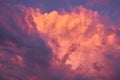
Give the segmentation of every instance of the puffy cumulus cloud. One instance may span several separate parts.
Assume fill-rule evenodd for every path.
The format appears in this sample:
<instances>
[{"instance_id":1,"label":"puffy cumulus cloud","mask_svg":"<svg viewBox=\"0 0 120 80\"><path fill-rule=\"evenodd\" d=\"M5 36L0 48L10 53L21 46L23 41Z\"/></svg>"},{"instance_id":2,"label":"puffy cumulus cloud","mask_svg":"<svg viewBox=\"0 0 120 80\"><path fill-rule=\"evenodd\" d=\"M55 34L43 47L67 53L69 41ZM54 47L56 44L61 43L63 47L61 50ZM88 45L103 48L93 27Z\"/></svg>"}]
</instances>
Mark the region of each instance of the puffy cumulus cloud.
<instances>
[{"instance_id":1,"label":"puffy cumulus cloud","mask_svg":"<svg viewBox=\"0 0 120 80\"><path fill-rule=\"evenodd\" d=\"M38 30L40 34L42 34L43 39L47 42L52 49L53 50L53 54L56 56L55 61L56 64L63 64L68 65L74 72L75 70L75 74L81 74L88 78L88 77L92 79L93 80L106 79L110 80L111 79L113 80L113 77L117 77L118 76L115 76L119 74L115 67L118 66L120 66L119 63L119 60L115 60L120 58L120 50L119 35L120 35L119 31L119 27L116 27L112 25L104 24L102 23L101 18L97 11L95 11L89 10L81 6L76 9L74 9L70 12L61 12L53 11L49 13L46 13L42 14L39 10L33 11L35 10L32 11L33 19L35 22ZM119 65L117 65L113 64L116 63ZM107 23L107 20L106 22L103 23Z\"/></svg>"},{"instance_id":2,"label":"puffy cumulus cloud","mask_svg":"<svg viewBox=\"0 0 120 80\"><path fill-rule=\"evenodd\" d=\"M70 12L61 11L63 12L61 12L53 11L49 13L41 13L40 9L35 9L29 8L22 6L14 6L3 4L0 8L0 64L0 79L5 80L119 80L120 70L120 28L119 26L117 27L113 25L106 25L102 23L98 12L96 11L89 10L81 6L76 9L74 9Z\"/></svg>"}]
</instances>

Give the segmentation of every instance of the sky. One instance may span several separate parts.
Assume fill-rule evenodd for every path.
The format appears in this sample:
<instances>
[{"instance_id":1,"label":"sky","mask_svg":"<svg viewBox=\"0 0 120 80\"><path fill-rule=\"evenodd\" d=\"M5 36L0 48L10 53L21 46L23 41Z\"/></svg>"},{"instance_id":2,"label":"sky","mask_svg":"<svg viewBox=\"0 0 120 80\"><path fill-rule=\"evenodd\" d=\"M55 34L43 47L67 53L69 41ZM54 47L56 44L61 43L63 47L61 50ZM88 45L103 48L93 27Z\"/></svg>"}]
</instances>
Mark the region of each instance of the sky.
<instances>
[{"instance_id":1,"label":"sky","mask_svg":"<svg viewBox=\"0 0 120 80\"><path fill-rule=\"evenodd\" d=\"M18 0L0 0L0 80L120 80L120 22L120 0L50 0Z\"/></svg>"},{"instance_id":2,"label":"sky","mask_svg":"<svg viewBox=\"0 0 120 80\"><path fill-rule=\"evenodd\" d=\"M100 15L105 16L107 15L108 17L109 15L110 21L111 19L113 23L114 21L114 25L119 23L119 20L120 18L115 15L119 15L120 13L120 8L118 7L120 7L119 3L120 5L120 0L97 0L99 1L95 0L61 0L63 1L59 0L52 1L40 0L28 0L30 1L26 0L19 0L21 1L15 0L1 0L1 3L5 2L4 3L19 4L24 5L28 7L36 8L40 8L42 11L43 12L50 12L54 10L61 11L61 10L70 11L71 9L72 8L82 5L86 8L96 11L98 11Z\"/></svg>"}]
</instances>

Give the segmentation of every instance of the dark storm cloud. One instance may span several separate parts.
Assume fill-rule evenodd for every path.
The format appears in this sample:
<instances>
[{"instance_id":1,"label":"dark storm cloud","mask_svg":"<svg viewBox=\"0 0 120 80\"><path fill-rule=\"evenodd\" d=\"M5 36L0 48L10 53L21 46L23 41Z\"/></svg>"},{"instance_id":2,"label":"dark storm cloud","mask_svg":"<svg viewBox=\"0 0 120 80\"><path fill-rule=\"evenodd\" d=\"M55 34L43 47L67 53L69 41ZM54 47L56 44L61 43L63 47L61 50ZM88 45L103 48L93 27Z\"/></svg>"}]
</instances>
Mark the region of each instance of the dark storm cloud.
<instances>
[{"instance_id":1,"label":"dark storm cloud","mask_svg":"<svg viewBox=\"0 0 120 80\"><path fill-rule=\"evenodd\" d=\"M28 80L28 78L26 77L33 75L41 75L45 73L45 69L46 69L49 67L52 56L50 48L47 45L40 37L36 31L35 33L35 28L31 29L34 31L29 34L28 31L30 30L28 25L25 21L25 17L24 12L21 11L18 7L12 6L8 4L1 4L0 7L0 75L2 80L9 80L13 78L13 79L20 80ZM24 59L24 63L25 65L26 66L22 67L19 65L11 62L11 58L15 56L16 55L20 56ZM42 68L40 71L35 68L36 66L37 65ZM34 23L32 24L33 28L35 26ZM24 29L24 30L22 29L23 27ZM16 60L17 59L13 60L16 61ZM32 18L31 16L30 19ZM42 72L44 73L41 73Z\"/></svg>"}]
</instances>

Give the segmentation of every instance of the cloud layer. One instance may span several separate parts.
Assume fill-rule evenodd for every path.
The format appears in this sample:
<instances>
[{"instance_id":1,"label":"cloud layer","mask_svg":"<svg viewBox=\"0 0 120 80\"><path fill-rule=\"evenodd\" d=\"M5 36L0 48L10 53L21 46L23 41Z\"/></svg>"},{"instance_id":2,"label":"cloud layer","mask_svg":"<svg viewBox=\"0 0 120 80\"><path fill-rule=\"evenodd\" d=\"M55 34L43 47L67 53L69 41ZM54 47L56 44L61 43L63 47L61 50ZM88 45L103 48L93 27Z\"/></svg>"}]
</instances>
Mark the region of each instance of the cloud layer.
<instances>
[{"instance_id":1,"label":"cloud layer","mask_svg":"<svg viewBox=\"0 0 120 80\"><path fill-rule=\"evenodd\" d=\"M70 12L60 11L62 12L54 11L53 11L49 13L43 13L38 9L28 8L24 6L18 5L17 5L4 4L0 5L0 38L0 79L5 80L118 80L120 79L119 74L120 76L120 59L119 61L120 55L120 27L118 26L110 25L105 22L104 23L101 21L101 17L97 11L93 11L85 8L82 6L79 7L74 9Z\"/></svg>"}]
</instances>

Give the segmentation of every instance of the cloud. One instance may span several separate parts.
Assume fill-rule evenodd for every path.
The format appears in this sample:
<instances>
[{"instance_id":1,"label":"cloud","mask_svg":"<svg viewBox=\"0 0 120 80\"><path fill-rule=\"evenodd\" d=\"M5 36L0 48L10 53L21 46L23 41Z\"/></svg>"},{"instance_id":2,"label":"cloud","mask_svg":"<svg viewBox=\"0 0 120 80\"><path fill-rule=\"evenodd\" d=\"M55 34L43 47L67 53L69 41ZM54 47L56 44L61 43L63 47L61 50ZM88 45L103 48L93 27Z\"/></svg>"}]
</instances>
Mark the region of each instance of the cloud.
<instances>
[{"instance_id":1,"label":"cloud","mask_svg":"<svg viewBox=\"0 0 120 80\"><path fill-rule=\"evenodd\" d=\"M0 67L0 78L3 80L100 80L98 79L105 80L116 80L120 79L119 75L120 70L119 66L120 62L119 60L120 56L120 40L119 42L120 36L120 28L113 25L105 24L101 20L101 17L97 11L93 11L85 8L82 6L79 7L74 9L69 12L62 11L60 12L56 11L52 11L49 13L42 13L39 8L36 9L19 5L1 4L0 11Z\"/></svg>"},{"instance_id":2,"label":"cloud","mask_svg":"<svg viewBox=\"0 0 120 80\"><path fill-rule=\"evenodd\" d=\"M43 38L51 47L53 51L53 53L57 58L58 60L54 61L59 64L71 65L71 69L75 71L75 73L78 73L83 76L82 77L89 80L90 79L94 80L98 79L102 79L106 80L113 79L117 75L116 66L120 66L112 63L116 62L117 57L120 57L120 52L119 54L120 47L118 43L119 41L119 37L116 37L120 34L115 32L119 32L119 28L109 24L106 23L108 23L107 21L103 23L104 20L101 19L101 17L97 11L93 11L85 8L82 6L81 6L77 8L72 10L71 12L61 12L53 11L49 13L42 13L38 10L34 11L35 10L32 11L33 19L36 24L38 30L43 36ZM75 76L73 79L74 80ZM114 58L113 56L114 54Z\"/></svg>"},{"instance_id":3,"label":"cloud","mask_svg":"<svg viewBox=\"0 0 120 80\"><path fill-rule=\"evenodd\" d=\"M6 80L16 79L17 80L21 79L24 80L29 80L28 77L39 73L40 72L35 70L37 69L34 67L42 67L42 69L49 66L52 56L52 52L48 45L45 43L43 39L39 36L34 27L35 27L33 20L32 22L32 18L29 14L28 18L27 18L30 23L29 26L26 19L24 18L26 17L24 11L18 7L12 6L8 4L5 5L2 5L1 9L0 18L0 58L0 68L1 68L0 72ZM33 27L31 28L30 29L30 24Z\"/></svg>"}]
</instances>

